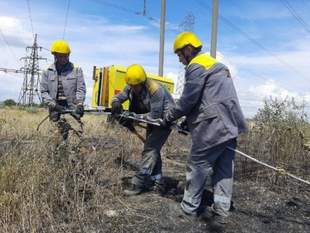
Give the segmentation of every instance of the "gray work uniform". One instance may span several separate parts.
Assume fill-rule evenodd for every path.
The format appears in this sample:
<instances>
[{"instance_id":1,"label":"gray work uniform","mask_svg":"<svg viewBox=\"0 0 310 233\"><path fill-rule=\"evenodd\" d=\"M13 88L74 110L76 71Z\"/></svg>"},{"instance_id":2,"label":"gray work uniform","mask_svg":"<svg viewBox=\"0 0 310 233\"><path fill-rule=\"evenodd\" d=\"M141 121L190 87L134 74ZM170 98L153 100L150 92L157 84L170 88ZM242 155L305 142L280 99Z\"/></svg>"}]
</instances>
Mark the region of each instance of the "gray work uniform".
<instances>
[{"instance_id":1,"label":"gray work uniform","mask_svg":"<svg viewBox=\"0 0 310 233\"><path fill-rule=\"evenodd\" d=\"M139 95L135 95L128 84L123 91L113 98L112 103L116 101L122 103L129 99L129 111L131 111L140 114L148 113L148 116L154 119L163 118L168 108L174 104L173 99L167 89L163 87L153 80L147 79ZM156 182L160 182L162 175L162 164L160 151L167 139L171 131L170 129L149 125L147 125L146 138L142 154L142 158L139 170L133 178L132 183L140 188L146 188L155 181Z\"/></svg>"},{"instance_id":2,"label":"gray work uniform","mask_svg":"<svg viewBox=\"0 0 310 233\"><path fill-rule=\"evenodd\" d=\"M50 65L42 74L40 84L40 90L42 97L44 103L48 104L53 103L51 104L56 104L57 100L58 88L58 80L61 79L63 90L68 106L72 107L79 103L83 103L85 99L86 92L86 88L83 73L81 67L74 67L73 63L68 63L64 69L58 74L56 69L55 64Z\"/></svg>"},{"instance_id":3,"label":"gray work uniform","mask_svg":"<svg viewBox=\"0 0 310 233\"><path fill-rule=\"evenodd\" d=\"M83 73L81 67L75 67L72 63L68 62L61 70L56 70L55 64L50 65L42 74L40 84L40 90L42 98L44 103L50 106L57 104L69 109L74 109L77 104L84 102L86 93L86 88ZM60 119L60 113L50 109L49 114L50 120L57 123L58 128L64 140L68 138L68 128L65 121Z\"/></svg>"},{"instance_id":4,"label":"gray work uniform","mask_svg":"<svg viewBox=\"0 0 310 233\"><path fill-rule=\"evenodd\" d=\"M213 208L216 213L224 216L228 215L232 193L233 177L233 169L234 153L225 147L229 146L235 149L236 145L236 139L239 134L246 131L246 124L228 68L207 54L198 54L190 63L186 68L184 90L179 100L174 107L169 110L166 116L166 120L170 122L186 115L188 125L192 138L192 145L189 157L187 163L186 178L187 182L181 206L186 213L193 214L197 214L200 208L203 191L206 183L212 182L214 194L214 204Z\"/></svg>"}]
</instances>

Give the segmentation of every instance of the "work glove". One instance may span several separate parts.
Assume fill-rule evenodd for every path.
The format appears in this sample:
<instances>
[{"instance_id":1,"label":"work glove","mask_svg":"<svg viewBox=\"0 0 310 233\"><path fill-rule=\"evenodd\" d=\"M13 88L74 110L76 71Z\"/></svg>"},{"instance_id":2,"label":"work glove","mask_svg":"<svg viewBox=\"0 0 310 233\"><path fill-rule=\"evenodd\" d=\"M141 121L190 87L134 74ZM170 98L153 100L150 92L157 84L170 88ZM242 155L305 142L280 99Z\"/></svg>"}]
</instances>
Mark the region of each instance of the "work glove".
<instances>
[{"instance_id":1,"label":"work glove","mask_svg":"<svg viewBox=\"0 0 310 233\"><path fill-rule=\"evenodd\" d=\"M111 114L113 115L117 115L122 113L123 109L121 103L118 101L113 101L112 103Z\"/></svg>"},{"instance_id":2,"label":"work glove","mask_svg":"<svg viewBox=\"0 0 310 233\"><path fill-rule=\"evenodd\" d=\"M76 104L75 113L77 116L78 114L80 118L83 117L84 113L84 108L83 104L78 104L77 106Z\"/></svg>"},{"instance_id":3,"label":"work glove","mask_svg":"<svg viewBox=\"0 0 310 233\"><path fill-rule=\"evenodd\" d=\"M181 130L188 131L189 131L188 124L187 123L187 119L185 119L181 121L178 125L179 126Z\"/></svg>"},{"instance_id":4,"label":"work glove","mask_svg":"<svg viewBox=\"0 0 310 233\"><path fill-rule=\"evenodd\" d=\"M84 108L82 104L78 104L78 106L77 104L71 113L70 113L72 117L78 121L80 121L81 118L84 114Z\"/></svg>"},{"instance_id":5,"label":"work glove","mask_svg":"<svg viewBox=\"0 0 310 233\"><path fill-rule=\"evenodd\" d=\"M48 107L49 107L49 111L52 112L57 112L59 113L65 110L65 107L61 105L57 104L49 104Z\"/></svg>"},{"instance_id":6,"label":"work glove","mask_svg":"<svg viewBox=\"0 0 310 233\"><path fill-rule=\"evenodd\" d=\"M58 112L54 111L49 111L49 119L53 122L57 122L60 118L60 114Z\"/></svg>"},{"instance_id":7,"label":"work glove","mask_svg":"<svg viewBox=\"0 0 310 233\"><path fill-rule=\"evenodd\" d=\"M118 118L119 125L120 124L125 127L131 131L135 130L134 129L133 120L131 119L126 118L122 117Z\"/></svg>"},{"instance_id":8,"label":"work glove","mask_svg":"<svg viewBox=\"0 0 310 233\"><path fill-rule=\"evenodd\" d=\"M60 115L59 111L60 111L62 106L60 105L55 104L57 103L50 103L49 105L48 103L49 115L49 119L54 122L56 122L60 119Z\"/></svg>"},{"instance_id":9,"label":"work glove","mask_svg":"<svg viewBox=\"0 0 310 233\"><path fill-rule=\"evenodd\" d=\"M189 134L189 130L188 126L187 119L182 120L180 123L177 124L177 131L182 134L187 135Z\"/></svg>"}]
</instances>

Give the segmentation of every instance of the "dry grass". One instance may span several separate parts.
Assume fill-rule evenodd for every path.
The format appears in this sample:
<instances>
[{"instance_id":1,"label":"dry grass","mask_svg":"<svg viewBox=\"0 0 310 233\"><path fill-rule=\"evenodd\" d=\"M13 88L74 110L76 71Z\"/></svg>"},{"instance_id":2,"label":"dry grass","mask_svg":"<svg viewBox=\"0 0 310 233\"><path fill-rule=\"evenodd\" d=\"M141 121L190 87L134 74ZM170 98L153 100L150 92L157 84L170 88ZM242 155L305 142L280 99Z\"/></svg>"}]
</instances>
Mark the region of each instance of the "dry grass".
<instances>
[{"instance_id":1,"label":"dry grass","mask_svg":"<svg viewBox=\"0 0 310 233\"><path fill-rule=\"evenodd\" d=\"M141 147L141 143L134 137L117 127L113 128L106 125L104 117L96 116L86 116L84 121L87 122L84 131L84 135L81 139L72 134L68 143L59 145L59 135L57 129L51 125L48 121L43 124L40 131L36 131L37 124L46 116L45 110L32 113L16 110L0 109L1 130L0 137L0 232L88 232L83 223L98 220L98 225L106 210L106 206L113 209L123 205L119 193L121 193L121 177L128 177L128 171L118 164L130 158L138 159ZM78 129L79 125L67 116L74 128Z\"/></svg>"},{"instance_id":2,"label":"dry grass","mask_svg":"<svg viewBox=\"0 0 310 233\"><path fill-rule=\"evenodd\" d=\"M304 113L303 107L295 104L294 100L288 100L282 101L270 99L266 101L264 106L251 121L249 132L240 138L240 149L258 159L278 168L282 168L307 180L310 179L309 167L310 169L309 153L304 146L307 141L305 135L309 133L310 129L307 117ZM237 177L245 177L249 179L267 182L272 186L289 186L296 187L296 181L276 173L269 169L265 168L246 159L238 157L237 164Z\"/></svg>"},{"instance_id":3,"label":"dry grass","mask_svg":"<svg viewBox=\"0 0 310 233\"><path fill-rule=\"evenodd\" d=\"M107 124L104 116L87 115L82 119L85 123L82 139L71 132L68 144L60 144L60 137L56 128L47 121L36 132L37 124L48 114L43 110L22 111L17 109L0 109L0 232L132 232L132 228L139 232L144 232L143 227L139 228L134 227L146 221L153 222L155 227L160 223L152 209L154 205L166 210L160 201L148 206L141 203L132 203L122 196L122 187L123 177L132 176L133 170L126 169L128 160L139 160L143 144L134 136L120 127ZM280 166L294 173L309 179L309 155L303 148L302 131L307 124L303 121L293 120L289 121L284 118L276 123L272 118L257 118L253 129L241 138L240 145L242 150L276 166ZM163 150L164 163L167 173L184 179L185 170L183 165L189 146L188 139L173 132ZM237 178L242 180L247 179L264 181L273 184L289 184L287 180L252 163L237 156ZM69 122L75 129L79 129L79 125L68 116Z\"/></svg>"}]
</instances>

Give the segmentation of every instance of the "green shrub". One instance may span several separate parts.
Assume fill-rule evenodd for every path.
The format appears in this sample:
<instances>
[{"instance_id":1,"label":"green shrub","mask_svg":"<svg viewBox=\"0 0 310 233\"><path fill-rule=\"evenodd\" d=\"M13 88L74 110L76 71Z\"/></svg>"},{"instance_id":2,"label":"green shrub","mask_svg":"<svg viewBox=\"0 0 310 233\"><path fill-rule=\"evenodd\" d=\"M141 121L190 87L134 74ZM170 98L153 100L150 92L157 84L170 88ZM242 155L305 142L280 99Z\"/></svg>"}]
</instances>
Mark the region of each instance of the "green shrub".
<instances>
[{"instance_id":1,"label":"green shrub","mask_svg":"<svg viewBox=\"0 0 310 233\"><path fill-rule=\"evenodd\" d=\"M4 106L15 106L17 103L12 99L5 99L7 100L3 101Z\"/></svg>"},{"instance_id":2,"label":"green shrub","mask_svg":"<svg viewBox=\"0 0 310 233\"><path fill-rule=\"evenodd\" d=\"M296 174L307 175L306 164L310 165L309 160L307 157L308 153L305 149L305 134L309 126L303 104L297 104L294 99L288 99L282 100L270 98L264 102L264 106L261 108L250 122L250 128L248 133L242 136L240 146L242 150L258 159L276 167L282 168ZM277 174L272 173L270 169L266 169L260 165L256 164L247 160L241 160L241 168L238 170L245 174L253 174L247 177L266 179L266 175L273 184L278 180Z\"/></svg>"}]
</instances>

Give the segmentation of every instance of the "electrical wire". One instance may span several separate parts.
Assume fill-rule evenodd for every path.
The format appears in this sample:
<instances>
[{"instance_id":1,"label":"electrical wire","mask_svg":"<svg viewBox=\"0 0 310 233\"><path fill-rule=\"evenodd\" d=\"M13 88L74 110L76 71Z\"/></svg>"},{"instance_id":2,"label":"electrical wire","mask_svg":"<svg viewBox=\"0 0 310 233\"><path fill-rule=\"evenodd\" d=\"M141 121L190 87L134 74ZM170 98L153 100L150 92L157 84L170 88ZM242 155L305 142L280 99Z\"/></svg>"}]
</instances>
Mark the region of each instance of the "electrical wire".
<instances>
[{"instance_id":1,"label":"electrical wire","mask_svg":"<svg viewBox=\"0 0 310 233\"><path fill-rule=\"evenodd\" d=\"M49 51L51 50L44 47L41 47L43 50Z\"/></svg>"},{"instance_id":2,"label":"electrical wire","mask_svg":"<svg viewBox=\"0 0 310 233\"><path fill-rule=\"evenodd\" d=\"M307 23L296 11L289 2L290 1L285 0L281 0L284 5L289 11L293 17L297 20L306 31L307 32L310 34L310 27Z\"/></svg>"},{"instance_id":3,"label":"electrical wire","mask_svg":"<svg viewBox=\"0 0 310 233\"><path fill-rule=\"evenodd\" d=\"M134 15L141 16L148 20L153 22L157 24L155 25L159 25L160 21L160 19L150 16L147 12L144 5L143 11L138 11L113 3L101 0L102 1L97 0L93 0L99 3L103 4L109 7L116 8L114 9L120 10L127 13L134 14ZM166 30L178 32L178 30L177 30L172 27L166 22Z\"/></svg>"},{"instance_id":4,"label":"electrical wire","mask_svg":"<svg viewBox=\"0 0 310 233\"><path fill-rule=\"evenodd\" d=\"M19 64L21 64L20 61L14 52L7 40L1 28L0 30L0 34L2 38L2 39L6 45L12 56L16 59Z\"/></svg>"},{"instance_id":5,"label":"electrical wire","mask_svg":"<svg viewBox=\"0 0 310 233\"><path fill-rule=\"evenodd\" d=\"M253 38L246 32L230 21L230 20L223 16L220 13L218 14L220 19L233 29L237 31L251 42L264 51L276 60L281 64L287 69L289 68L291 72L292 71L293 71L300 76L305 78L307 80L308 78L306 77L297 70L297 69L287 62L279 57L274 53L267 48L259 42ZM212 8L200 0L196 0L196 1L202 8L210 10Z\"/></svg>"},{"instance_id":6,"label":"electrical wire","mask_svg":"<svg viewBox=\"0 0 310 233\"><path fill-rule=\"evenodd\" d=\"M30 22L32 34L33 34L33 39L35 37L34 32L33 22L32 17L30 4L30 0L26 0L28 11L28 15Z\"/></svg>"},{"instance_id":7,"label":"electrical wire","mask_svg":"<svg viewBox=\"0 0 310 233\"><path fill-rule=\"evenodd\" d=\"M280 175L284 176L288 176L305 184L310 185L310 181L306 180L296 176L291 173L290 173L284 169L279 167L272 166L249 155L243 152L228 146L225 148L227 148L232 151L236 152L236 153L245 157L257 163L275 171Z\"/></svg>"},{"instance_id":8,"label":"electrical wire","mask_svg":"<svg viewBox=\"0 0 310 233\"><path fill-rule=\"evenodd\" d=\"M65 37L66 32L68 21L68 19L70 7L71 0L67 0L67 6L65 16L64 28L62 38L63 40Z\"/></svg>"},{"instance_id":9,"label":"electrical wire","mask_svg":"<svg viewBox=\"0 0 310 233\"><path fill-rule=\"evenodd\" d=\"M129 13L137 15L141 14L143 14L139 12L134 10L127 7L124 7L120 5L113 3L105 1L100 0L102 1L100 1L96 0L98 1L94 0L97 2L105 5L109 7L111 7L115 9L123 11Z\"/></svg>"}]
</instances>

